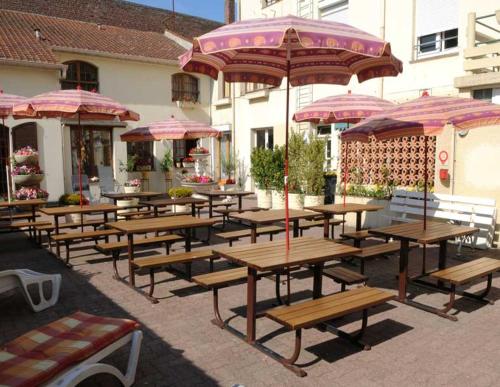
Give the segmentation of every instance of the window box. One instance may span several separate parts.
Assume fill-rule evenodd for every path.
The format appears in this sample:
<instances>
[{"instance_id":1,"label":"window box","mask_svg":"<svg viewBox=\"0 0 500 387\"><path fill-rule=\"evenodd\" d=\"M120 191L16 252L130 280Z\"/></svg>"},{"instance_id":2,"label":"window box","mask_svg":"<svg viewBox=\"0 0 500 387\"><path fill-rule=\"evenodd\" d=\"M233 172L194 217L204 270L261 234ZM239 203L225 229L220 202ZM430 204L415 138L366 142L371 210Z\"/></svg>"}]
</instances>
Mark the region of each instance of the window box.
<instances>
[{"instance_id":1,"label":"window box","mask_svg":"<svg viewBox=\"0 0 500 387\"><path fill-rule=\"evenodd\" d=\"M214 106L219 107L226 107L231 105L232 103L231 99L229 98L223 98L213 102Z\"/></svg>"},{"instance_id":2,"label":"window box","mask_svg":"<svg viewBox=\"0 0 500 387\"><path fill-rule=\"evenodd\" d=\"M187 101L176 101L176 104L178 108L185 109L193 109L197 106L197 102Z\"/></svg>"}]
</instances>

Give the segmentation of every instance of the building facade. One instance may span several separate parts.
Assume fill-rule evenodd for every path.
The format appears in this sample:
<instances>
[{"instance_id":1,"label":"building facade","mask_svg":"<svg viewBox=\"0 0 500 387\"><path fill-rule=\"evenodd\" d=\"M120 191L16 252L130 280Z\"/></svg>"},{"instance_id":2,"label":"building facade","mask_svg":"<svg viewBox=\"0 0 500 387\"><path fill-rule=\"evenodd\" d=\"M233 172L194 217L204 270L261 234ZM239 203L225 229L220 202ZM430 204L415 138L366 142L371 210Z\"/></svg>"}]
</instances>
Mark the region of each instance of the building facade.
<instances>
[{"instance_id":1,"label":"building facade","mask_svg":"<svg viewBox=\"0 0 500 387\"><path fill-rule=\"evenodd\" d=\"M87 177L98 176L98 166L111 166L117 182L123 183L130 176L124 170L128 156L137 155L141 169L152 169L147 174L146 189L165 191L166 181L158 165L167 149L172 149L175 158L183 158L193 144L182 141L165 141L128 144L120 141L120 135L131 128L168 118L191 119L210 123L212 82L208 77L185 74L179 70L177 59L190 45L192 37L216 27L218 23L189 16L176 14L178 30L165 28L172 24L171 13L116 0L82 2L32 1L25 2L2 1L0 14L0 87L4 92L28 97L54 90L80 87L89 91L94 90L119 102L141 115L140 122L83 121L85 156L83 165ZM46 174L40 187L50 192L50 200L56 200L61 194L73 191L72 177L77 174L77 133L75 120L44 119L38 120L15 120L9 117L0 133L1 155L9 155L9 131L12 132L13 150L28 145L38 148L40 155L40 167ZM143 19L132 29L126 19L136 21L139 14ZM1 186L5 192L5 172L0 174ZM87 15L97 15L92 19Z\"/></svg>"},{"instance_id":2,"label":"building facade","mask_svg":"<svg viewBox=\"0 0 500 387\"><path fill-rule=\"evenodd\" d=\"M246 0L238 2L240 19L269 18L291 14L303 17L330 20L347 23L369 32L390 42L393 53L403 61L403 73L398 76L370 80L360 84L354 76L348 86L324 85L312 85L292 88L290 114L319 98L351 92L376 96L398 103L417 98L425 91L432 95L484 98L500 104L498 71L500 47L498 29L499 0L324 0ZM261 85L244 85L222 86L220 81L214 88L212 109L213 123L233 132L235 150L244 166L248 168L251 149L259 145L271 146L284 143L285 101L285 83L275 89ZM449 179L441 180L436 172L434 184L437 192L461 195L491 197L500 204L500 172L491 168L499 163L500 129L486 127L459 134L449 128L436 140L436 155L445 150L449 159L444 163L436 161L436 170L445 168L449 170ZM292 122L292 129L316 132L328 140L326 152L329 168L337 169L339 164L339 133L346 125L321 125L299 124ZM251 178L245 175L247 189L252 187Z\"/></svg>"}]
</instances>

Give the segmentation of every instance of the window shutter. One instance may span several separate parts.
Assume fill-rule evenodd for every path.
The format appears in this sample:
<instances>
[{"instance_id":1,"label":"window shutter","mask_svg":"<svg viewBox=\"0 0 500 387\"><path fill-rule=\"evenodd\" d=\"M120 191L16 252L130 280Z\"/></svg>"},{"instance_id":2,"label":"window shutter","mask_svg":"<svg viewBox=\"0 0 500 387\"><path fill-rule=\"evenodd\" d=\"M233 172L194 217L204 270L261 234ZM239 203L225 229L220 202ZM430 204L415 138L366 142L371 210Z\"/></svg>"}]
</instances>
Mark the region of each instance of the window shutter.
<instances>
[{"instance_id":1,"label":"window shutter","mask_svg":"<svg viewBox=\"0 0 500 387\"><path fill-rule=\"evenodd\" d=\"M459 15L458 8L458 0L416 0L416 37L437 33L456 28L458 27L458 19Z\"/></svg>"}]
</instances>

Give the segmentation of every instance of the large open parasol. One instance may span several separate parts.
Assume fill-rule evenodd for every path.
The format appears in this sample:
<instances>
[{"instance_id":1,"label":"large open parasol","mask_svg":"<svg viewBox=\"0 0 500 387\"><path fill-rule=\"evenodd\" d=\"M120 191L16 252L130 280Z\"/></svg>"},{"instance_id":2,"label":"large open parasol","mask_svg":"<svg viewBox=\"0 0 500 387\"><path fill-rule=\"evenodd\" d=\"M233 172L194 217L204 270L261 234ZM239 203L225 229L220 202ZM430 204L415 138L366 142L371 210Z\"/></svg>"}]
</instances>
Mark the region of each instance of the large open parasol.
<instances>
[{"instance_id":1,"label":"large open parasol","mask_svg":"<svg viewBox=\"0 0 500 387\"><path fill-rule=\"evenodd\" d=\"M27 98L10 94L3 93L3 90L0 90L0 117L2 120L2 126L5 127L5 120L8 116L12 115L14 105L21 103ZM8 197L9 203L11 200L11 184L9 184L11 178L7 173L7 179L8 185L7 189L8 193ZM9 129L9 148L11 152L13 151L12 146L12 133ZM8 166L5 167L8 169Z\"/></svg>"},{"instance_id":2,"label":"large open parasol","mask_svg":"<svg viewBox=\"0 0 500 387\"><path fill-rule=\"evenodd\" d=\"M167 140L194 139L210 137L218 137L221 132L205 123L189 120L178 120L173 117L169 119L162 121L153 122L145 126L133 129L125 133L120 136L122 141L133 142L150 141Z\"/></svg>"},{"instance_id":3,"label":"large open parasol","mask_svg":"<svg viewBox=\"0 0 500 387\"><path fill-rule=\"evenodd\" d=\"M353 75L357 75L359 82L382 76L397 76L402 70L402 63L391 52L390 45L381 39L349 25L329 21L305 19L293 16L275 18L246 20L220 27L206 34L194 39L192 48L180 57L181 68L185 71L206 74L217 80L219 72L223 72L225 82L248 82L279 86L283 78L287 78L286 86L285 187L286 229L286 245L289 250L288 188L289 87L318 83L347 85Z\"/></svg>"},{"instance_id":4,"label":"large open parasol","mask_svg":"<svg viewBox=\"0 0 500 387\"><path fill-rule=\"evenodd\" d=\"M81 120L89 120L93 119L104 120L113 120L118 119L122 121L130 120L135 121L139 120L139 115L115 101L96 92L89 92L77 87L77 89L61 90L45 93L35 96L15 105L13 109L13 115L17 118L74 118L78 119L79 137L78 168L79 176L80 206L83 204L82 181L82 171L81 169L83 140L83 131L81 125Z\"/></svg>"},{"instance_id":5,"label":"large open parasol","mask_svg":"<svg viewBox=\"0 0 500 387\"><path fill-rule=\"evenodd\" d=\"M429 136L436 136L442 133L445 125L450 124L457 130L466 130L484 126L500 124L500 106L485 101L466 98L429 96L425 91L423 96L414 100L398 105L382 114L373 116L343 132L341 136L343 141L359 141L368 142L371 135L378 140L385 140L408 136L425 136L424 148L424 183L425 187L424 194L424 229L426 229L427 201L428 173L428 154L427 140Z\"/></svg>"}]
</instances>

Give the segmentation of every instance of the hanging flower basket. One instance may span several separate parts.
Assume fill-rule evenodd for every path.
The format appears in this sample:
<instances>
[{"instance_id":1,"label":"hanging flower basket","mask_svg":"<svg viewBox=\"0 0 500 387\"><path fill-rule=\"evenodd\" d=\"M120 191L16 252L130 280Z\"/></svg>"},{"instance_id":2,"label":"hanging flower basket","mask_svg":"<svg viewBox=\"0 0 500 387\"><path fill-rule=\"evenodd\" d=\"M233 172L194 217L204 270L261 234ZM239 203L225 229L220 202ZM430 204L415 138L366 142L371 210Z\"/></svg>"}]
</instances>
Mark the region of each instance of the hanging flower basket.
<instances>
[{"instance_id":1,"label":"hanging flower basket","mask_svg":"<svg viewBox=\"0 0 500 387\"><path fill-rule=\"evenodd\" d=\"M33 148L29 146L18 149L14 153L14 159L17 164L35 164L38 160L38 152Z\"/></svg>"},{"instance_id":2,"label":"hanging flower basket","mask_svg":"<svg viewBox=\"0 0 500 387\"><path fill-rule=\"evenodd\" d=\"M43 174L30 174L28 175L14 175L14 180L15 184L28 186L30 185L34 185L38 184L43 180L44 176Z\"/></svg>"}]
</instances>

